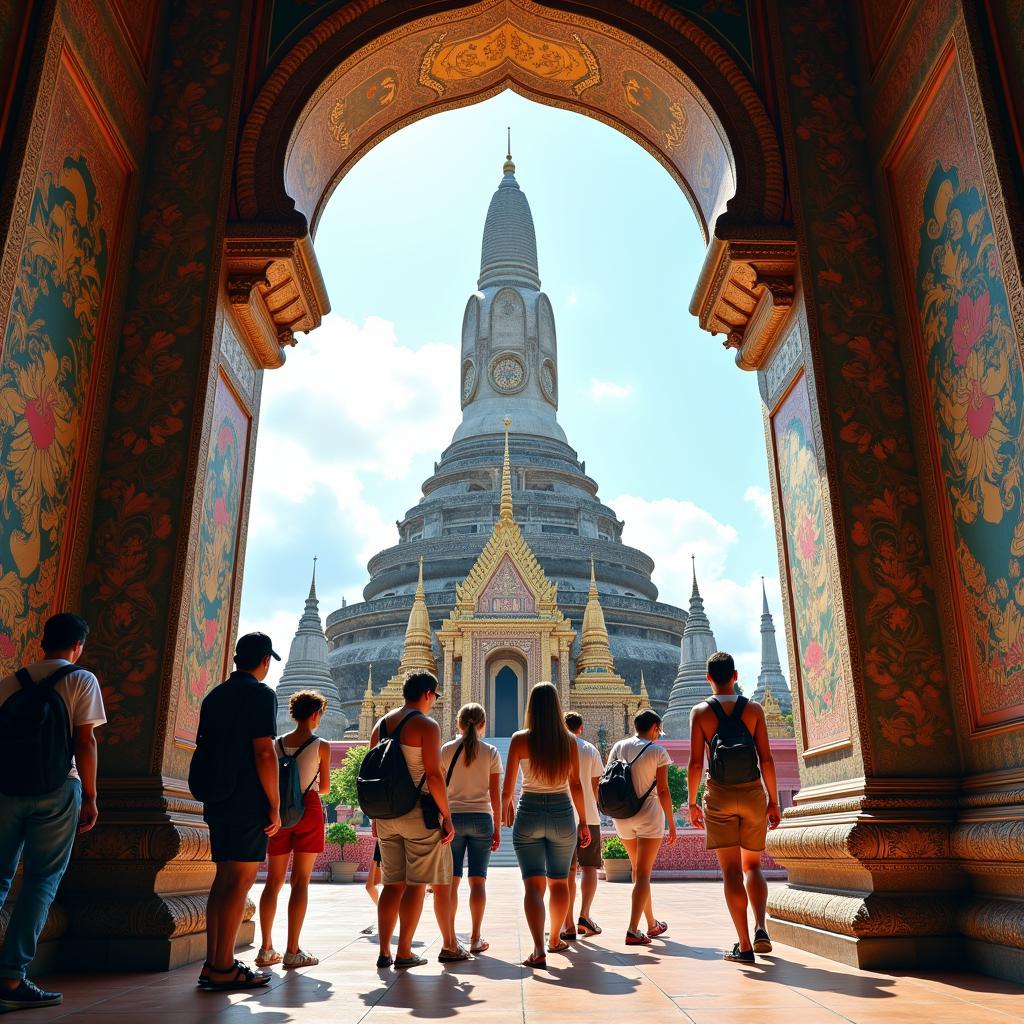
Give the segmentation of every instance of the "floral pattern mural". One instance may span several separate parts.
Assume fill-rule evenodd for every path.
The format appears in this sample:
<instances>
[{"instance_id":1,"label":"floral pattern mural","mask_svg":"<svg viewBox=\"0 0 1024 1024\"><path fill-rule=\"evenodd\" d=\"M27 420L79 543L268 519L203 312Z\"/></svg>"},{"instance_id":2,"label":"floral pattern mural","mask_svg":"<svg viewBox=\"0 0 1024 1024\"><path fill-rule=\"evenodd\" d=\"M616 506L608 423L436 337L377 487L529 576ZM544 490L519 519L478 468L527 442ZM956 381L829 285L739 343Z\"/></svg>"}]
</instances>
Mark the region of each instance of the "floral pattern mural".
<instances>
[{"instance_id":1,"label":"floral pattern mural","mask_svg":"<svg viewBox=\"0 0 1024 1024\"><path fill-rule=\"evenodd\" d=\"M39 631L62 596L62 581L75 539L68 517L82 468L83 433L87 428L91 390L110 272L110 254L118 226L127 168L93 118L82 116L81 84L64 63L58 76L17 269L0 357L0 607L0 676L36 655Z\"/></svg>"},{"instance_id":2,"label":"floral pattern mural","mask_svg":"<svg viewBox=\"0 0 1024 1024\"><path fill-rule=\"evenodd\" d=\"M801 376L772 418L788 560L789 581L793 600L795 637L798 662L805 750L812 750L848 740L850 735L844 664L838 645L838 627L834 613L837 601L831 585L829 571L830 555L826 547L824 509L806 378Z\"/></svg>"},{"instance_id":3,"label":"floral pattern mural","mask_svg":"<svg viewBox=\"0 0 1024 1024\"><path fill-rule=\"evenodd\" d=\"M959 586L958 600L966 629L966 667L975 729L1024 715L1024 496L1024 376L992 223L956 63L950 67L918 131L893 171L903 210L914 211L902 226L902 246L920 326L921 357L933 415L933 438L947 500L943 518Z\"/></svg>"},{"instance_id":4,"label":"floral pattern mural","mask_svg":"<svg viewBox=\"0 0 1024 1024\"><path fill-rule=\"evenodd\" d=\"M175 738L182 741L195 742L200 705L208 690L222 679L230 637L233 588L245 473L247 465L249 418L224 379L220 376L217 385L209 447L203 484L203 501L199 524L184 657L176 718Z\"/></svg>"}]
</instances>

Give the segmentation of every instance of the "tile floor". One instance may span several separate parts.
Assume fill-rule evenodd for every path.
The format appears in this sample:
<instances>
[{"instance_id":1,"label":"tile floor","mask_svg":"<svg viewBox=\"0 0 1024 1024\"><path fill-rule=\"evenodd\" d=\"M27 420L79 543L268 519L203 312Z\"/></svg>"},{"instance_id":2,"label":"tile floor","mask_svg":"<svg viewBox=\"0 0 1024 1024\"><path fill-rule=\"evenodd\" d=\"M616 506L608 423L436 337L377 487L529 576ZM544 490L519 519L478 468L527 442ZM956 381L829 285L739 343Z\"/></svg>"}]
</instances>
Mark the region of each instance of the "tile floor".
<instances>
[{"instance_id":1,"label":"tile floor","mask_svg":"<svg viewBox=\"0 0 1024 1024\"><path fill-rule=\"evenodd\" d=\"M162 1024L214 1021L218 1024L320 1024L392 1024L463 1017L471 1024L615 1023L628 1014L629 1024L821 1024L825 1022L961 1024L1024 1020L1024 988L978 975L941 973L912 976L861 972L782 945L751 968L721 961L720 951L733 940L717 882L655 883L655 911L671 924L668 934L649 948L627 948L622 944L629 887L601 882L594 913L605 934L580 943L571 955L551 955L547 972L529 972L518 964L529 951L529 939L521 913L521 886L514 868L493 870L485 932L492 949L477 961L446 968L435 961L440 942L428 901L422 924L420 953L431 958L429 965L404 974L375 970L376 942L358 933L375 917L362 886L317 885L313 889L303 946L321 957L320 965L292 973L275 968L275 982L258 993L213 994L196 991L196 966L165 974L60 977L45 980L65 993L63 1006L33 1011L24 1018L40 1024L59 1019L75 1024L118 1024L129 1021ZM285 937L282 930L274 939L280 949ZM459 925L469 925L465 908ZM241 954L250 963L255 952Z\"/></svg>"}]
</instances>

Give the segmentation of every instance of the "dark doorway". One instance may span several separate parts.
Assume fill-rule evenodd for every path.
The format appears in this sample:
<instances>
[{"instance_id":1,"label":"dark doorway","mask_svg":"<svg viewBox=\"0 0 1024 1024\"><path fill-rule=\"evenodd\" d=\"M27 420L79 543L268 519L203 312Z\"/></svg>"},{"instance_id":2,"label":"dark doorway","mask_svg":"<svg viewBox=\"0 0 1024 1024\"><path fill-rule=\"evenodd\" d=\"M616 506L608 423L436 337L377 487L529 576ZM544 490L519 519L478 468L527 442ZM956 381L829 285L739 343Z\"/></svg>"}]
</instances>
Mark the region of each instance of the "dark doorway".
<instances>
[{"instance_id":1,"label":"dark doorway","mask_svg":"<svg viewBox=\"0 0 1024 1024\"><path fill-rule=\"evenodd\" d=\"M495 677L494 688L494 715L493 734L498 737L512 736L520 727L519 720L519 678L514 669L506 665L499 670Z\"/></svg>"}]
</instances>

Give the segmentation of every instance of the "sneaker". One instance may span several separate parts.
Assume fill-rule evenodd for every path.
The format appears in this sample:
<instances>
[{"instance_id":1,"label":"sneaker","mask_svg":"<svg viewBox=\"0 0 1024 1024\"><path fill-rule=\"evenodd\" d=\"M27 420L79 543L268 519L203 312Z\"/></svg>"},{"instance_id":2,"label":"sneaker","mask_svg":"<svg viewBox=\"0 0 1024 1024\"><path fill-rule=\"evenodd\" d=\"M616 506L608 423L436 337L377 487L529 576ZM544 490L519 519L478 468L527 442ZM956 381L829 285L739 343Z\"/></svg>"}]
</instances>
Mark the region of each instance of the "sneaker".
<instances>
[{"instance_id":1,"label":"sneaker","mask_svg":"<svg viewBox=\"0 0 1024 1024\"><path fill-rule=\"evenodd\" d=\"M318 958L299 949L296 953L286 953L283 958L283 967L289 969L305 967L317 965L320 962Z\"/></svg>"},{"instance_id":2,"label":"sneaker","mask_svg":"<svg viewBox=\"0 0 1024 1024\"><path fill-rule=\"evenodd\" d=\"M658 920L653 927L649 928L647 933L650 938L655 938L667 932L668 928L667 922Z\"/></svg>"},{"instance_id":3,"label":"sneaker","mask_svg":"<svg viewBox=\"0 0 1024 1024\"><path fill-rule=\"evenodd\" d=\"M752 949L744 951L740 949L740 945L737 941L733 946L731 951L724 953L724 960L747 964L755 964L755 957Z\"/></svg>"},{"instance_id":4,"label":"sneaker","mask_svg":"<svg viewBox=\"0 0 1024 1024\"><path fill-rule=\"evenodd\" d=\"M258 953L255 959L255 964L259 967L265 967L277 964L282 961L282 957L276 950L272 948L261 948Z\"/></svg>"},{"instance_id":5,"label":"sneaker","mask_svg":"<svg viewBox=\"0 0 1024 1024\"><path fill-rule=\"evenodd\" d=\"M767 930L762 928L757 928L754 933L753 948L754 952L760 954L766 954L773 952L773 947Z\"/></svg>"},{"instance_id":6,"label":"sneaker","mask_svg":"<svg viewBox=\"0 0 1024 1024\"><path fill-rule=\"evenodd\" d=\"M625 945L632 946L642 945L643 946L650 945L651 941L650 937L642 932L631 932L627 931L625 939Z\"/></svg>"},{"instance_id":7,"label":"sneaker","mask_svg":"<svg viewBox=\"0 0 1024 1024\"><path fill-rule=\"evenodd\" d=\"M62 1003L62 993L53 991L45 991L27 979L23 979L18 987L14 989L0 988L0 1007L5 1011L12 1011L16 1010L57 1005Z\"/></svg>"}]
</instances>

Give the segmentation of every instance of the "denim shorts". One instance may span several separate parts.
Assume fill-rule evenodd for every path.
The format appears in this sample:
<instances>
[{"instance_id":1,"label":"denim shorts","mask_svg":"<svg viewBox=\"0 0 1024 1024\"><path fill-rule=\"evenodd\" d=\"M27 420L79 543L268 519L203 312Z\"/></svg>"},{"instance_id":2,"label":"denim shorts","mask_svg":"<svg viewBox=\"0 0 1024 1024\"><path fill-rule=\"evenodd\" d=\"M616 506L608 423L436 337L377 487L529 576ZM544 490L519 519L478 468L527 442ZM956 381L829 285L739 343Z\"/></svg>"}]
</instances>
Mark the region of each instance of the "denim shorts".
<instances>
[{"instance_id":1,"label":"denim shorts","mask_svg":"<svg viewBox=\"0 0 1024 1024\"><path fill-rule=\"evenodd\" d=\"M577 834L572 802L568 794L561 793L547 794L522 793L513 828L513 844L523 879L545 876L550 879L566 879L577 842Z\"/></svg>"},{"instance_id":2,"label":"denim shorts","mask_svg":"<svg viewBox=\"0 0 1024 1024\"><path fill-rule=\"evenodd\" d=\"M494 830L492 815L484 813L472 812L470 813L452 813L452 820L455 836L451 844L454 876L462 877L465 857L468 851L468 877L486 877L491 853L491 844Z\"/></svg>"}]
</instances>

